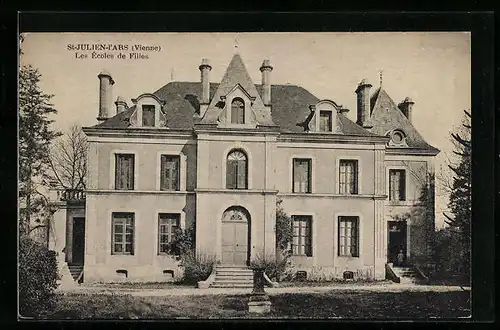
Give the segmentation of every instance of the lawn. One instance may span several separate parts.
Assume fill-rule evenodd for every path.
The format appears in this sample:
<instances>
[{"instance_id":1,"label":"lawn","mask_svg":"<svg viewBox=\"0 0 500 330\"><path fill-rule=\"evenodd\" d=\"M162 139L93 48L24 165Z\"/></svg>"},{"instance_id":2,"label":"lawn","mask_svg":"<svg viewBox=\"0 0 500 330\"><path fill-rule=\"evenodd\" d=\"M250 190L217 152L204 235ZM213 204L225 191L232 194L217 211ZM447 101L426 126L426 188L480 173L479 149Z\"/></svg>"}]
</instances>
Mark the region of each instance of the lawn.
<instances>
[{"instance_id":1,"label":"lawn","mask_svg":"<svg viewBox=\"0 0 500 330\"><path fill-rule=\"evenodd\" d=\"M299 293L274 295L270 297L273 305L271 314L264 316L253 316L248 314L247 307L248 295L218 295L184 296L142 297L127 295L69 294L61 295L58 304L44 317L52 319L138 319L183 318L203 319L210 318L247 318L251 317L282 318L337 318L408 319L449 318L466 317L470 315L470 291L440 292L399 292L383 293L343 291L338 290L334 292L322 293Z\"/></svg>"}]
</instances>

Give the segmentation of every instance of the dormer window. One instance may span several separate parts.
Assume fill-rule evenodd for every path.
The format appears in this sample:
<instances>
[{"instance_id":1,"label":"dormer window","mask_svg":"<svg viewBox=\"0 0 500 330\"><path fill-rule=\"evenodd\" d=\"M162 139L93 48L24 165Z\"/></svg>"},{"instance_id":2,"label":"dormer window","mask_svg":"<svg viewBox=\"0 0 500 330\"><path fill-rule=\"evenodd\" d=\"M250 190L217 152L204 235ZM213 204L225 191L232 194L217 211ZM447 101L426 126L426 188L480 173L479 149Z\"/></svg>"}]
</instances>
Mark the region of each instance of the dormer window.
<instances>
[{"instance_id":1,"label":"dormer window","mask_svg":"<svg viewBox=\"0 0 500 330\"><path fill-rule=\"evenodd\" d=\"M155 106L153 105L142 105L142 126L145 127L154 127L155 125Z\"/></svg>"},{"instance_id":2,"label":"dormer window","mask_svg":"<svg viewBox=\"0 0 500 330\"><path fill-rule=\"evenodd\" d=\"M328 111L322 110L321 112L320 110L319 130L321 132L332 132L332 111Z\"/></svg>"},{"instance_id":3,"label":"dormer window","mask_svg":"<svg viewBox=\"0 0 500 330\"><path fill-rule=\"evenodd\" d=\"M231 104L231 123L238 124L244 124L245 122L244 117L245 119L245 106L244 101L240 98L234 98Z\"/></svg>"},{"instance_id":4,"label":"dormer window","mask_svg":"<svg viewBox=\"0 0 500 330\"><path fill-rule=\"evenodd\" d=\"M135 127L153 128L166 127L166 118L165 114L163 110L167 101L160 99L155 95L147 93L141 95L135 99L132 99L134 110L129 120L130 126Z\"/></svg>"},{"instance_id":5,"label":"dormer window","mask_svg":"<svg viewBox=\"0 0 500 330\"><path fill-rule=\"evenodd\" d=\"M405 133L401 130L399 129L395 129L388 134L390 138L390 140L388 144L389 146L400 147L407 146Z\"/></svg>"}]
</instances>

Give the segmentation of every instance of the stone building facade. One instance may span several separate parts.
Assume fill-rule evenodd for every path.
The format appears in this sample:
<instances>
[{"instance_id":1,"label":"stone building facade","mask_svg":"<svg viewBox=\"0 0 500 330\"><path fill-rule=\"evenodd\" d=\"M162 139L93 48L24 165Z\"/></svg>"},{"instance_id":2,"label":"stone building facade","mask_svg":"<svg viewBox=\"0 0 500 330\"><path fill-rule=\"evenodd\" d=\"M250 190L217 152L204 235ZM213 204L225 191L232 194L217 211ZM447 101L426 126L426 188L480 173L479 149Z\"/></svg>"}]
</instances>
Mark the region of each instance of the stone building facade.
<instances>
[{"instance_id":1,"label":"stone building facade","mask_svg":"<svg viewBox=\"0 0 500 330\"><path fill-rule=\"evenodd\" d=\"M407 214L416 207L422 189L428 184L428 173L434 172L433 161L439 150L427 144L411 123L413 101L407 98L397 106L381 86L372 92L372 87L365 79L352 89L357 99L357 123L353 122L345 116L349 110L330 99L319 99L300 86L271 84L272 66L267 59L261 65L262 83L254 85L240 55L235 54L222 80L216 83L210 81L211 66L207 60L201 61L201 82L171 82L152 93L141 94L129 104L120 96L112 105L113 77L104 71L98 75L100 86L98 124L83 129L89 140L87 188L84 201L58 201L60 208L54 219L55 233L50 243L69 265L79 265L85 282L134 281L162 281L181 273L178 258L170 253L168 247L175 235L175 229L196 225L196 252L215 256L221 264L245 267L258 254L273 255L276 250L276 202L280 199L285 212L292 217L294 236L291 247L294 269L341 279L347 270L360 278L384 279L386 266L401 249L409 263L426 260L428 231L434 230L434 219L415 219Z\"/></svg>"}]
</instances>

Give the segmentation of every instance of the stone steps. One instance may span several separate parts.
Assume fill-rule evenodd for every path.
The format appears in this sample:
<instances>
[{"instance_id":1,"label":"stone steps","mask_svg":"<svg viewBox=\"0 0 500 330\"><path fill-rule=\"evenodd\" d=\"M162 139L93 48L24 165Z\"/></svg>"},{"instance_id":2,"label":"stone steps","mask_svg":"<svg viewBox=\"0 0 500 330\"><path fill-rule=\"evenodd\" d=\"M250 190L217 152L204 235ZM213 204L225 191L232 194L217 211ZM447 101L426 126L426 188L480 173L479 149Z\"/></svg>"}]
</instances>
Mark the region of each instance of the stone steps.
<instances>
[{"instance_id":1,"label":"stone steps","mask_svg":"<svg viewBox=\"0 0 500 330\"><path fill-rule=\"evenodd\" d=\"M217 266L215 274L216 273L214 281L209 287L216 288L253 288L253 271L245 267L231 266Z\"/></svg>"},{"instance_id":2,"label":"stone steps","mask_svg":"<svg viewBox=\"0 0 500 330\"><path fill-rule=\"evenodd\" d=\"M400 283L410 283L417 284L421 282L420 275L411 267L392 267L394 274L400 278Z\"/></svg>"},{"instance_id":3,"label":"stone steps","mask_svg":"<svg viewBox=\"0 0 500 330\"><path fill-rule=\"evenodd\" d=\"M81 272L83 271L84 267L83 265L74 265L69 264L68 266L70 273L75 281L77 281L79 276L80 276Z\"/></svg>"}]
</instances>

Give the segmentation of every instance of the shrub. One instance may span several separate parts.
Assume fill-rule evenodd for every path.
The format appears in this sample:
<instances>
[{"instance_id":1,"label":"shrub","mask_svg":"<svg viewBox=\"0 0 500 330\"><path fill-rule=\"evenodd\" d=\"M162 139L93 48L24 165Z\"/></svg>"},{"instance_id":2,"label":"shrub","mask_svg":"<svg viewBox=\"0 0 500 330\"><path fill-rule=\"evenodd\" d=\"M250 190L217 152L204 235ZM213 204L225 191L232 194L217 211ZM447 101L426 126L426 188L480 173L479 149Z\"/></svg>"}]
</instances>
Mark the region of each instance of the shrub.
<instances>
[{"instance_id":1,"label":"shrub","mask_svg":"<svg viewBox=\"0 0 500 330\"><path fill-rule=\"evenodd\" d=\"M40 316L46 311L51 308L56 301L55 289L58 287L57 280L59 279L55 252L49 250L42 245L27 237L21 237L19 244L19 312L22 317L36 317Z\"/></svg>"},{"instance_id":2,"label":"shrub","mask_svg":"<svg viewBox=\"0 0 500 330\"><path fill-rule=\"evenodd\" d=\"M181 265L184 269L183 276L181 280L184 284L195 284L199 281L203 281L207 279L212 272L213 268L216 263L216 257L202 253L189 252L181 255Z\"/></svg>"},{"instance_id":3,"label":"shrub","mask_svg":"<svg viewBox=\"0 0 500 330\"><path fill-rule=\"evenodd\" d=\"M194 224L185 229L180 228L176 231L174 240L171 244L170 248L172 253L176 255L181 256L192 253L195 248L195 228Z\"/></svg>"},{"instance_id":4,"label":"shrub","mask_svg":"<svg viewBox=\"0 0 500 330\"><path fill-rule=\"evenodd\" d=\"M250 263L250 267L254 269L259 268L264 269L265 273L271 280L278 281L282 281L291 278L292 275L291 270L291 266L290 253L286 252L279 252L275 255L268 254L262 253L257 253L252 259Z\"/></svg>"}]
</instances>

